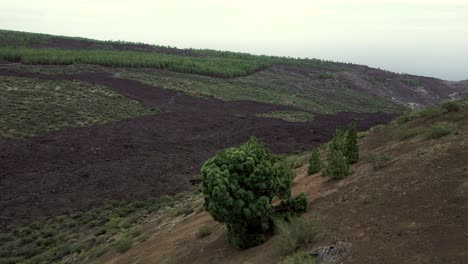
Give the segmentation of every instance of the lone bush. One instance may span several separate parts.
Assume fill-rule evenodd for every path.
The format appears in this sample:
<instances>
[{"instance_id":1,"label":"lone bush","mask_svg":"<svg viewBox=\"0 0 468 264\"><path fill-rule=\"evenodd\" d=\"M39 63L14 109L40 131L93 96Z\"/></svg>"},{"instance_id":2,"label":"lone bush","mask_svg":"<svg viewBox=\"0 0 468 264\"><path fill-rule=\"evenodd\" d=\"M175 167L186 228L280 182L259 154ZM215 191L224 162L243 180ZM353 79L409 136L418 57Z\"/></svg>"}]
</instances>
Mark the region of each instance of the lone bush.
<instances>
[{"instance_id":1,"label":"lone bush","mask_svg":"<svg viewBox=\"0 0 468 264\"><path fill-rule=\"evenodd\" d=\"M276 251L279 255L285 256L290 254L296 251L300 247L309 243L315 242L321 238L324 234L324 229L318 218L312 218L308 219L302 218L295 218L288 222L280 221L276 222L276 233L278 233L278 237L275 242L274 247Z\"/></svg>"},{"instance_id":2,"label":"lone bush","mask_svg":"<svg viewBox=\"0 0 468 264\"><path fill-rule=\"evenodd\" d=\"M327 165L323 173L323 176L327 176L336 179L342 179L346 177L349 173L349 167L348 160L345 154L346 146L346 139L345 135L343 131L339 129L337 129L334 137L329 144L329 151L327 157Z\"/></svg>"},{"instance_id":3,"label":"lone bush","mask_svg":"<svg viewBox=\"0 0 468 264\"><path fill-rule=\"evenodd\" d=\"M319 172L322 168L322 163L320 159L320 153L318 149L314 149L311 154L310 159L309 157L308 175L310 175Z\"/></svg>"},{"instance_id":4,"label":"lone bush","mask_svg":"<svg viewBox=\"0 0 468 264\"><path fill-rule=\"evenodd\" d=\"M458 102L454 101L448 101L442 104L442 108L446 110L448 112L456 112L461 110L461 106Z\"/></svg>"},{"instance_id":5,"label":"lone bush","mask_svg":"<svg viewBox=\"0 0 468 264\"><path fill-rule=\"evenodd\" d=\"M346 143L345 154L348 159L348 163L352 164L357 162L359 159L359 148L357 142L357 128L356 123L352 122L349 128L346 135Z\"/></svg>"},{"instance_id":6,"label":"lone bush","mask_svg":"<svg viewBox=\"0 0 468 264\"><path fill-rule=\"evenodd\" d=\"M452 133L456 130L457 126L455 124L447 122L438 122L432 126L430 133L427 136L428 139L435 139L443 137L448 135Z\"/></svg>"},{"instance_id":7,"label":"lone bush","mask_svg":"<svg viewBox=\"0 0 468 264\"><path fill-rule=\"evenodd\" d=\"M203 178L203 191L205 202L205 208L215 220L226 225L228 236L228 242L240 248L246 248L257 245L265 241L265 234L272 230L274 224L273 219L279 216L288 215L285 210L296 209L305 211L307 200L304 195L290 200L292 181L294 177L292 169L287 167L276 158L272 156L264 145L259 142L256 138L252 137L249 141L237 148L229 148L219 153L205 162L201 170ZM277 209L272 206L272 201L275 196L283 200Z\"/></svg>"}]
</instances>

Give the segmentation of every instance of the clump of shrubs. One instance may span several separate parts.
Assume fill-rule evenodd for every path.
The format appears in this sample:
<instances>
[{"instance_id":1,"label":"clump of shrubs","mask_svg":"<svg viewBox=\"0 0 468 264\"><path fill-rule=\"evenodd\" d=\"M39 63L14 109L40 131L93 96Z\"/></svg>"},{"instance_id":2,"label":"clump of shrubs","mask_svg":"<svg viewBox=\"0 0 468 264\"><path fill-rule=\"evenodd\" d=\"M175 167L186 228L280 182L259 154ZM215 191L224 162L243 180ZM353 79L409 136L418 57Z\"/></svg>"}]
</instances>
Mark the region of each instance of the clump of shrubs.
<instances>
[{"instance_id":1,"label":"clump of shrubs","mask_svg":"<svg viewBox=\"0 0 468 264\"><path fill-rule=\"evenodd\" d=\"M327 164L323 173L323 176L327 176L336 179L342 179L346 177L349 173L349 164L356 163L359 159L359 149L357 143L357 131L356 124L352 123L346 132L340 129L337 129L333 138L328 146Z\"/></svg>"},{"instance_id":2,"label":"clump of shrubs","mask_svg":"<svg viewBox=\"0 0 468 264\"><path fill-rule=\"evenodd\" d=\"M287 218L294 214L298 214L306 210L308 202L304 194L291 200L291 188L294 175L291 168L286 166L270 153L266 147L253 137L247 142L239 147L231 148L222 151L205 162L202 167L204 203L205 208L215 220L226 225L228 242L240 248L248 248L264 242L268 233L274 228L274 219L280 218ZM276 197L283 201L277 206L272 206L272 200Z\"/></svg>"}]
</instances>

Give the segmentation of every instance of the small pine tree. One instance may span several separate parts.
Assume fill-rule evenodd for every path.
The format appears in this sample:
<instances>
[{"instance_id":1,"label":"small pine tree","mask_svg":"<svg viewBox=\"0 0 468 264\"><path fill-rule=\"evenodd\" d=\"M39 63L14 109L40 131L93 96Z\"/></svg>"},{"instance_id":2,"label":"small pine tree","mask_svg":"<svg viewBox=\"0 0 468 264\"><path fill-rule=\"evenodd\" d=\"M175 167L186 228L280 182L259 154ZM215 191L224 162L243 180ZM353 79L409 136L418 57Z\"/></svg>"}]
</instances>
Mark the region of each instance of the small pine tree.
<instances>
[{"instance_id":1,"label":"small pine tree","mask_svg":"<svg viewBox=\"0 0 468 264\"><path fill-rule=\"evenodd\" d=\"M291 168L285 166L274 157L264 145L255 138L251 138L249 141L239 147L230 148L220 152L205 162L201 169L203 180L204 207L215 220L226 225L228 242L241 248L246 248L255 246L265 241L267 235L273 228L275 218L286 218L305 211L308 204L307 197L303 194L291 199L291 188L294 177ZM273 199L280 199L282 203L277 207L272 205Z\"/></svg>"},{"instance_id":2,"label":"small pine tree","mask_svg":"<svg viewBox=\"0 0 468 264\"><path fill-rule=\"evenodd\" d=\"M308 175L310 175L319 172L322 168L322 163L320 159L320 153L318 149L317 148L313 150L309 159Z\"/></svg>"},{"instance_id":3,"label":"small pine tree","mask_svg":"<svg viewBox=\"0 0 468 264\"><path fill-rule=\"evenodd\" d=\"M349 173L349 167L348 160L345 154L346 146L346 137L345 133L341 130L337 128L335 135L331 141L328 146L327 165L323 173L323 176L328 176L334 179L342 179L346 177Z\"/></svg>"},{"instance_id":4,"label":"small pine tree","mask_svg":"<svg viewBox=\"0 0 468 264\"><path fill-rule=\"evenodd\" d=\"M348 159L349 164L351 164L356 163L359 159L359 148L357 142L357 128L356 123L352 122L347 131L346 140L346 145L345 154Z\"/></svg>"}]
</instances>

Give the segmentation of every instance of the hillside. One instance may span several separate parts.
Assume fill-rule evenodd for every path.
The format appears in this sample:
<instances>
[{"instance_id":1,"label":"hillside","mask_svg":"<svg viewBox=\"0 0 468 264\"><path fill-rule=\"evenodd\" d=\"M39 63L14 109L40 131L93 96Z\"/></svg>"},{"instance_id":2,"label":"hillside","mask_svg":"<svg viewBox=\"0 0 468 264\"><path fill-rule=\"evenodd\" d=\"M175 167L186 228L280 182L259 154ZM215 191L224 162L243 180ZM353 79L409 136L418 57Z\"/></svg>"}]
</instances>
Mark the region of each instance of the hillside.
<instances>
[{"instance_id":1,"label":"hillside","mask_svg":"<svg viewBox=\"0 0 468 264\"><path fill-rule=\"evenodd\" d=\"M466 248L468 244L467 236L468 212L466 205L468 201L468 169L466 159L468 152L467 140L468 118L468 106L459 112L426 111L411 121L399 124L401 118L390 125L377 127L361 135L359 142L362 159L352 167L353 174L343 181L328 180L317 174L306 176L307 165L297 167L294 193L306 192L311 202L310 210L304 217L318 217L328 231L326 237L314 244L304 246L305 251L344 240L349 247L349 254L341 259L345 263L464 263L468 255ZM169 259L175 263L276 263L280 257L275 254L276 236L261 246L243 251L234 250L225 242L225 229L212 220L206 212L196 212L177 217L157 216L164 221L150 220L141 227L148 236L148 240L137 244L124 254L106 254L100 259L105 263L127 263L131 262L154 263ZM454 126L445 136L437 135L434 128L438 122L448 122ZM198 229L204 225L211 227L211 234L204 238L197 238Z\"/></svg>"},{"instance_id":2,"label":"hillside","mask_svg":"<svg viewBox=\"0 0 468 264\"><path fill-rule=\"evenodd\" d=\"M337 257L338 263L464 263L467 257L467 235L468 169L466 161L467 154L468 104L466 100L459 104L464 106L459 110L453 107L437 107L400 116L387 125L380 125L359 133L360 161L351 167L352 174L342 181L331 180L321 176L320 172L309 176L306 172L308 153L289 155L288 159L296 174L293 187L293 194L306 193L310 201L310 209L301 218L306 219L318 218L325 232L313 243L300 245L301 252L315 252L330 245L339 245L345 248ZM181 193L171 197L133 202L115 201L89 211L80 211L2 231L0 241L6 242L0 248L0 260L4 263L37 263L46 260L62 263L261 263L277 263L284 257L278 254L279 236L274 236L262 245L246 250L237 250L227 243L225 228L203 211L203 198L198 191ZM326 157L326 148L324 144L320 147L322 159Z\"/></svg>"}]
</instances>

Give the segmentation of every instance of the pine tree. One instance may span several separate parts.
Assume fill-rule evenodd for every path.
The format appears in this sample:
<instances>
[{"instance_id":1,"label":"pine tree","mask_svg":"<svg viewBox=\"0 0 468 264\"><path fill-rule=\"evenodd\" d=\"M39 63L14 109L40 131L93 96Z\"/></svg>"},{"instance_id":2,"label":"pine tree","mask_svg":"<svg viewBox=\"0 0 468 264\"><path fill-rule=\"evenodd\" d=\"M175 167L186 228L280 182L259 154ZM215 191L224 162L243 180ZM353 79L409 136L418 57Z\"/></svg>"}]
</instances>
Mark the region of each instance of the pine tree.
<instances>
[{"instance_id":1,"label":"pine tree","mask_svg":"<svg viewBox=\"0 0 468 264\"><path fill-rule=\"evenodd\" d=\"M322 163L320 159L320 153L318 149L317 148L313 150L309 159L308 175L310 175L319 172L322 168Z\"/></svg>"},{"instance_id":2,"label":"pine tree","mask_svg":"<svg viewBox=\"0 0 468 264\"><path fill-rule=\"evenodd\" d=\"M327 176L336 179L342 179L346 177L349 173L349 167L348 160L345 154L346 146L346 137L345 133L341 130L337 128L335 135L331 141L328 146L327 165L323 173L323 176Z\"/></svg>"},{"instance_id":3,"label":"pine tree","mask_svg":"<svg viewBox=\"0 0 468 264\"><path fill-rule=\"evenodd\" d=\"M356 163L359 159L359 148L357 142L357 130L356 123L353 122L349 127L347 132L346 139L346 145L345 154L348 159L349 164L351 164Z\"/></svg>"},{"instance_id":4,"label":"pine tree","mask_svg":"<svg viewBox=\"0 0 468 264\"><path fill-rule=\"evenodd\" d=\"M308 204L306 196L302 194L291 199L291 188L294 175L290 167L283 166L275 157L271 155L267 148L256 139L252 137L249 141L237 148L230 148L223 151L206 161L202 167L204 203L205 208L215 220L226 225L228 242L241 248L245 248L257 245L265 241L265 234L272 230L274 219L286 217L305 211ZM273 198L278 198L282 201L278 207L272 205Z\"/></svg>"}]
</instances>

